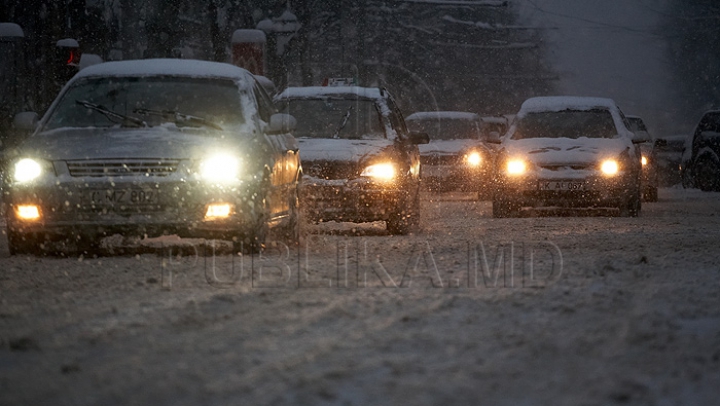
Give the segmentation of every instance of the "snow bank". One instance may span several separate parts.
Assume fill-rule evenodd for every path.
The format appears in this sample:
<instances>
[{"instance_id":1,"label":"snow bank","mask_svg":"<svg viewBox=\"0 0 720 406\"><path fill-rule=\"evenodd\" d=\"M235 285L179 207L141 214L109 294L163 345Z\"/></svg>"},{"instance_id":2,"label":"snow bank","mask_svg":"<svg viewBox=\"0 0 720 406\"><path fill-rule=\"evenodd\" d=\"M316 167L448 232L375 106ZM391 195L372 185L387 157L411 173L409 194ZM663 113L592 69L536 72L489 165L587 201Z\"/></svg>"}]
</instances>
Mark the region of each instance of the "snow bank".
<instances>
[{"instance_id":1,"label":"snow bank","mask_svg":"<svg viewBox=\"0 0 720 406\"><path fill-rule=\"evenodd\" d=\"M264 32L259 29L238 29L233 33L231 41L233 43L266 43L266 36Z\"/></svg>"}]
</instances>

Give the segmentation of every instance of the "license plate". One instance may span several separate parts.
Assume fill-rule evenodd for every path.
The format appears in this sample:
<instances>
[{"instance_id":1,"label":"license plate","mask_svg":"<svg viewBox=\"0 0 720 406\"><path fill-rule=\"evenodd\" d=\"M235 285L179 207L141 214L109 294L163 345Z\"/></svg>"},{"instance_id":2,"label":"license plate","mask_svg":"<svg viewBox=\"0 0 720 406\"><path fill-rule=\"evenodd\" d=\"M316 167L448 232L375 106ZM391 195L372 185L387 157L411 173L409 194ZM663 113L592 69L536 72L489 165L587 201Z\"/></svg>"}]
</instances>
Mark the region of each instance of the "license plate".
<instances>
[{"instance_id":1,"label":"license plate","mask_svg":"<svg viewBox=\"0 0 720 406\"><path fill-rule=\"evenodd\" d=\"M583 181L538 181L538 190L543 191L581 191L588 190L587 182Z\"/></svg>"},{"instance_id":2,"label":"license plate","mask_svg":"<svg viewBox=\"0 0 720 406\"><path fill-rule=\"evenodd\" d=\"M157 192L152 190L132 189L122 189L118 190L92 190L84 193L84 199L85 203L97 206L114 206L118 205L129 206L155 204L158 197Z\"/></svg>"}]
</instances>

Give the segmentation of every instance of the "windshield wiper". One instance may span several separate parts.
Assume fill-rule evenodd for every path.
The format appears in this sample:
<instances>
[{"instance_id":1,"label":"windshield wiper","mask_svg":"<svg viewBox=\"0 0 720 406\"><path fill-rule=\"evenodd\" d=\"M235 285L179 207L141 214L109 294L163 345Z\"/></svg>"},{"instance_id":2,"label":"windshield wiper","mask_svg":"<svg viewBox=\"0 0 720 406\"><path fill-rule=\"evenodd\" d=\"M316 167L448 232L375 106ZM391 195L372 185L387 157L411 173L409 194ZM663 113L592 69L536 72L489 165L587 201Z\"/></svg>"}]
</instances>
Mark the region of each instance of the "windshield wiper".
<instances>
[{"instance_id":1,"label":"windshield wiper","mask_svg":"<svg viewBox=\"0 0 720 406\"><path fill-rule=\"evenodd\" d=\"M350 118L352 109L354 109L352 103L344 115L341 123L334 133L332 138L335 139L339 138L339 134L341 130L345 127Z\"/></svg>"},{"instance_id":2,"label":"windshield wiper","mask_svg":"<svg viewBox=\"0 0 720 406\"><path fill-rule=\"evenodd\" d=\"M176 124L184 124L186 123L207 126L219 130L224 130L221 126L209 120L202 117L186 114L171 110L158 110L139 108L132 112L143 115L151 115L163 117L163 118Z\"/></svg>"},{"instance_id":3,"label":"windshield wiper","mask_svg":"<svg viewBox=\"0 0 720 406\"><path fill-rule=\"evenodd\" d=\"M110 121L115 122L113 119L118 119L122 120L121 125L125 125L129 122L139 127L147 127L147 124L142 120L132 117L115 112L103 106L92 103L82 100L75 100L76 104L81 105L89 109L100 113L107 117Z\"/></svg>"}]
</instances>

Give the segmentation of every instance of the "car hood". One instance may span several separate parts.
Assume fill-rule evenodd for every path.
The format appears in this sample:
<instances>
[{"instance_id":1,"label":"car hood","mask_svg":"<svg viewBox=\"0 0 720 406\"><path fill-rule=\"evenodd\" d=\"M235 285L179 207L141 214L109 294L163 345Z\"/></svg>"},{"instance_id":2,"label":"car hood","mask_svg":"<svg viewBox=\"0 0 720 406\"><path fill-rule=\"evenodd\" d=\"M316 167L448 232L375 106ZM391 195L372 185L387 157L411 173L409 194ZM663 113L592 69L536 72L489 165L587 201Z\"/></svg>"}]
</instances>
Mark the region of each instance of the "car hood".
<instances>
[{"instance_id":1,"label":"car hood","mask_svg":"<svg viewBox=\"0 0 720 406\"><path fill-rule=\"evenodd\" d=\"M374 157L390 153L394 146L393 142L388 140L363 140L329 139L298 138L301 160L304 174L311 178L318 180L332 180L351 179L357 177L361 171L361 166Z\"/></svg>"},{"instance_id":2,"label":"car hood","mask_svg":"<svg viewBox=\"0 0 720 406\"><path fill-rule=\"evenodd\" d=\"M151 128L66 128L39 133L28 138L21 146L21 152L50 160L129 158L163 158L186 159L202 156L209 150L222 148L223 144L228 144L222 138L196 130L182 130L163 127L153 127Z\"/></svg>"},{"instance_id":3,"label":"car hood","mask_svg":"<svg viewBox=\"0 0 720 406\"><path fill-rule=\"evenodd\" d=\"M359 140L337 139L322 139L298 138L301 159L303 162L324 161L330 161L352 163L357 163L371 157L382 153L393 146L393 142L389 140L377 139L379 140Z\"/></svg>"},{"instance_id":4,"label":"car hood","mask_svg":"<svg viewBox=\"0 0 720 406\"><path fill-rule=\"evenodd\" d=\"M606 139L608 138L596 139L587 138L573 139L561 138L557 139L551 138L533 138L535 139L512 140L506 140L504 148L508 156L519 156L539 164L563 164L590 163L607 158L616 158L624 153L632 151L633 145L629 139L622 138Z\"/></svg>"},{"instance_id":5,"label":"car hood","mask_svg":"<svg viewBox=\"0 0 720 406\"><path fill-rule=\"evenodd\" d=\"M455 155L462 151L466 150L473 147L486 149L480 141L471 139L459 139L455 140L434 140L427 144L419 145L420 154L425 156L430 155Z\"/></svg>"}]
</instances>

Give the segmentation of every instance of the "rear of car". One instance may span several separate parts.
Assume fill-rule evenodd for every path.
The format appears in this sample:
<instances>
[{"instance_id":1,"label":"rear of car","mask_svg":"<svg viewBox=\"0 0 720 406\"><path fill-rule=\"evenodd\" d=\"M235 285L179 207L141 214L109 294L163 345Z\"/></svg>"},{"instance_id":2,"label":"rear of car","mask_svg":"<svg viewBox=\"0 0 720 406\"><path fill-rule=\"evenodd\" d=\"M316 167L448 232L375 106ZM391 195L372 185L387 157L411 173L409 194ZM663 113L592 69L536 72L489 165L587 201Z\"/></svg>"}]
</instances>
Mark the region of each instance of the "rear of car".
<instances>
[{"instance_id":1,"label":"rear of car","mask_svg":"<svg viewBox=\"0 0 720 406\"><path fill-rule=\"evenodd\" d=\"M205 237L231 239L239 243L262 244L270 225L291 223L295 214L299 166L290 135L268 135L272 104L262 105L255 80L246 71L230 65L198 61L147 60L118 62L96 65L85 69L66 86L43 119L37 132L21 144L8 169L5 194L8 236L12 253L31 251L47 240L66 240L82 249L92 249L100 237L117 233L133 236L175 234L185 237Z\"/></svg>"},{"instance_id":2,"label":"rear of car","mask_svg":"<svg viewBox=\"0 0 720 406\"><path fill-rule=\"evenodd\" d=\"M494 151L484 143L485 139L482 135L483 122L477 114L466 112L442 111L433 112L416 112L405 118L410 131L423 132L429 134L430 142L426 145L420 145L423 184L431 190L436 191L462 190L475 192L480 196L488 196L492 178L492 170L494 162Z\"/></svg>"},{"instance_id":3,"label":"rear of car","mask_svg":"<svg viewBox=\"0 0 720 406\"><path fill-rule=\"evenodd\" d=\"M720 191L720 110L712 110L705 113L699 122L691 136L687 138L681 162L681 176L683 187L695 187L705 191Z\"/></svg>"},{"instance_id":4,"label":"rear of car","mask_svg":"<svg viewBox=\"0 0 720 406\"><path fill-rule=\"evenodd\" d=\"M522 208L548 209L567 208L618 208L622 216L637 216L641 210L640 193L640 153L633 143L633 134L626 128L622 113L612 100L599 98L571 97L537 97L524 102L511 127L502 141L496 168L496 188L493 200L493 213L495 217L517 216Z\"/></svg>"},{"instance_id":5,"label":"rear of car","mask_svg":"<svg viewBox=\"0 0 720 406\"><path fill-rule=\"evenodd\" d=\"M424 141L410 135L400 112L387 90L352 86L290 87L274 98L279 111L293 115L298 121L295 135L299 142L303 171L302 203L304 212L311 221L320 222L328 221L357 222L385 221L390 234L406 234L419 224L420 157L416 143Z\"/></svg>"}]
</instances>

